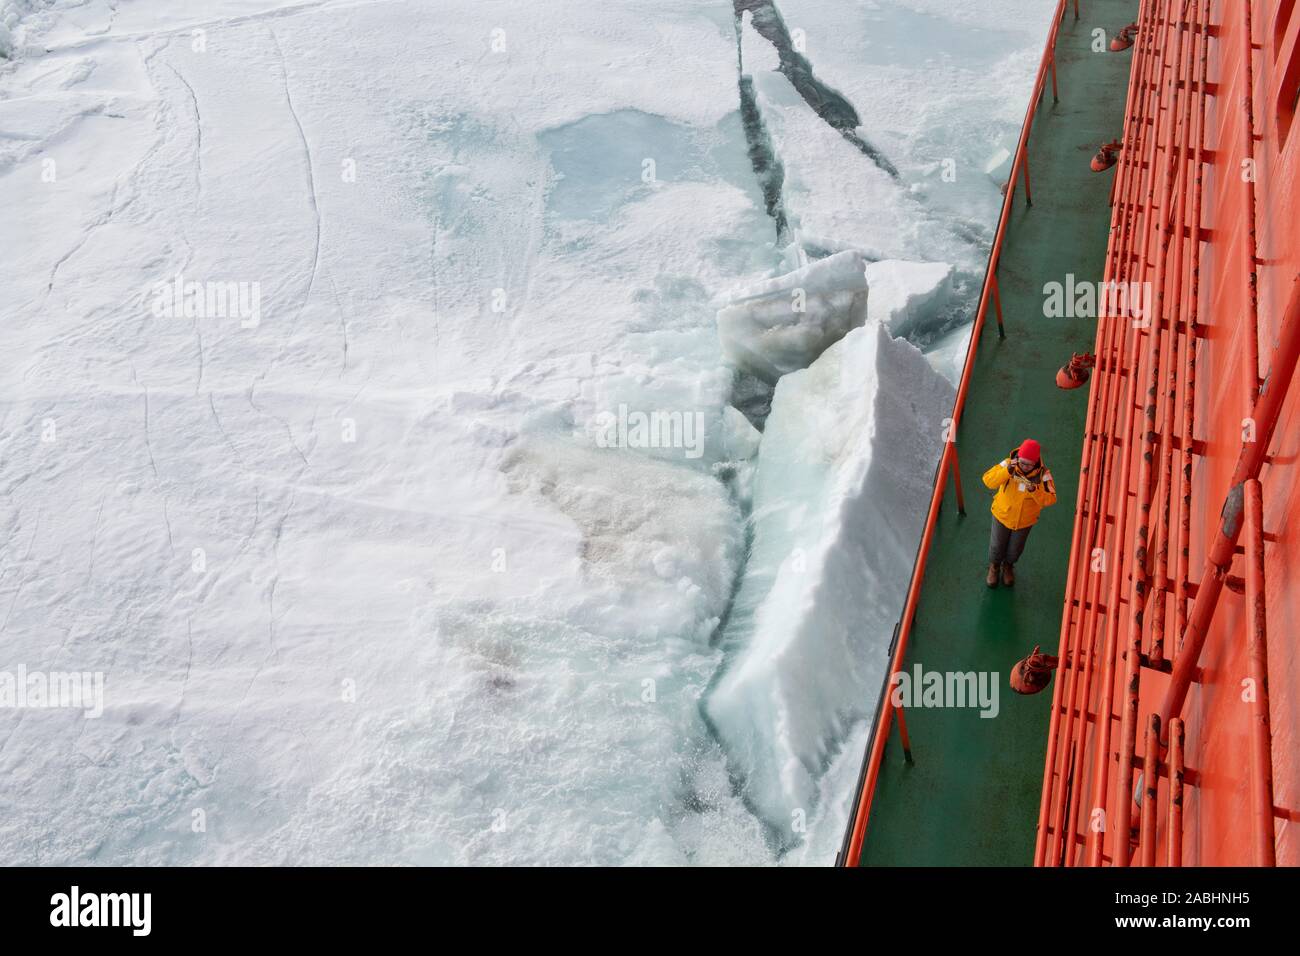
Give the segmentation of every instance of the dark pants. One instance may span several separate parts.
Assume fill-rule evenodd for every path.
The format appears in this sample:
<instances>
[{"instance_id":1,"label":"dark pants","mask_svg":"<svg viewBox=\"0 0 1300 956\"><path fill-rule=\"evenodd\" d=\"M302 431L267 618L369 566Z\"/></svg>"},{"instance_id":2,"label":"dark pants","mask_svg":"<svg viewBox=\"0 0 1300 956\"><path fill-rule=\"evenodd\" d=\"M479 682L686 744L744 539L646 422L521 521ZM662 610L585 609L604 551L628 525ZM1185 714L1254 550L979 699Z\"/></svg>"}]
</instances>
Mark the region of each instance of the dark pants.
<instances>
[{"instance_id":1,"label":"dark pants","mask_svg":"<svg viewBox=\"0 0 1300 956\"><path fill-rule=\"evenodd\" d=\"M1032 527L1027 527L1014 531L1006 527L997 518L993 516L989 550L989 563L1014 565L1021 555Z\"/></svg>"}]
</instances>

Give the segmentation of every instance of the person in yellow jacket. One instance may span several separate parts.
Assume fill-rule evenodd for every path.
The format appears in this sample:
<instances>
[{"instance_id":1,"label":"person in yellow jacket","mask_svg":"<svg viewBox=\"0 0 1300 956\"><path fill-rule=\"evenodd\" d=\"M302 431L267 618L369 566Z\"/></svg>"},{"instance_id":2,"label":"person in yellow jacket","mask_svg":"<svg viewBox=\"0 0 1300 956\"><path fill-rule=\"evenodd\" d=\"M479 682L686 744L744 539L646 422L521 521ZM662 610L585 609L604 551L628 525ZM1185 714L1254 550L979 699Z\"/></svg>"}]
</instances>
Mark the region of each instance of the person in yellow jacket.
<instances>
[{"instance_id":1,"label":"person in yellow jacket","mask_svg":"<svg viewBox=\"0 0 1300 956\"><path fill-rule=\"evenodd\" d=\"M1027 438L1019 447L983 474L983 483L996 493L991 508L993 516L986 583L991 588L997 587L1000 579L1003 586L1012 587L1015 581L1013 568L1023 551L1028 536L1042 509L1056 504L1057 497L1051 473L1042 463L1039 442Z\"/></svg>"}]
</instances>

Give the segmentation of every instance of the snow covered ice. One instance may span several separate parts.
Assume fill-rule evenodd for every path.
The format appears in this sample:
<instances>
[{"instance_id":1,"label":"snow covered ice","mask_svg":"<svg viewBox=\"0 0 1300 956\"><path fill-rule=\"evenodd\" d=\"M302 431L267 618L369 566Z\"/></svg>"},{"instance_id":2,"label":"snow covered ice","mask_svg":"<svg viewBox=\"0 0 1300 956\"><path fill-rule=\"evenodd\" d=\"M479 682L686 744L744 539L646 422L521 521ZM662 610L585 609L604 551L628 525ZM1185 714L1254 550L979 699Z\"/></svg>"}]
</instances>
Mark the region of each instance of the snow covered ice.
<instances>
[{"instance_id":1,"label":"snow covered ice","mask_svg":"<svg viewBox=\"0 0 1300 956\"><path fill-rule=\"evenodd\" d=\"M6 863L826 863L833 858L910 552L936 448L897 433L927 435L951 393L913 347L960 334L1001 199L983 166L1015 136L1047 24L1049 0L995 0L973 13L938 0L780 0L817 76L859 112L862 136L897 168L896 179L815 113L779 69L775 48L726 2L314 0L5 0L0 7L0 251L6 295L0 307L0 668L104 674L103 717L69 709L0 707L0 830ZM773 404L762 435L732 406L743 357L725 342L753 341L768 295L808 280L816 335L796 323L762 357ZM601 422L652 411L700 428L698 446L637 442ZM730 339L717 314L743 290L759 290ZM803 577L775 575L795 546L807 554ZM753 88L749 123L742 113L740 72ZM807 810L807 830L790 831L792 807ZM755 174L765 154L782 179ZM903 476L879 452L893 442Z\"/></svg>"}]
</instances>

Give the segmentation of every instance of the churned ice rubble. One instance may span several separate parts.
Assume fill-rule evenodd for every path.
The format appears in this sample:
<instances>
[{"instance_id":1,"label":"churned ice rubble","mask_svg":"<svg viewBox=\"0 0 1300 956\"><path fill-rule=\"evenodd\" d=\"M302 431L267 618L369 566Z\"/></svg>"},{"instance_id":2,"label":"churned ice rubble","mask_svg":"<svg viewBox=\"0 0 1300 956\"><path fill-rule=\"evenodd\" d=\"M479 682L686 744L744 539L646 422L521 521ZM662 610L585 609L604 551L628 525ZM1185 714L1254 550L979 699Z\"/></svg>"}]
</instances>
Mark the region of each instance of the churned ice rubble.
<instances>
[{"instance_id":1,"label":"churned ice rubble","mask_svg":"<svg viewBox=\"0 0 1300 956\"><path fill-rule=\"evenodd\" d=\"M808 819L806 833L795 835L803 838L781 858L782 865L826 865L836 859L850 818L863 758L871 738L872 724L871 720L861 720L845 738L818 781L815 809Z\"/></svg>"},{"instance_id":2,"label":"churned ice rubble","mask_svg":"<svg viewBox=\"0 0 1300 956\"><path fill-rule=\"evenodd\" d=\"M954 392L913 345L891 336L884 324L872 323L849 333L806 369L786 375L779 381L759 452L753 499L753 541L746 570L722 635L729 662L706 700L706 711L738 773L747 781L746 795L758 812L792 841L817 805L817 783L855 723L871 715L887 660L884 651L897 618L924 516L945 416L950 413Z\"/></svg>"}]
</instances>

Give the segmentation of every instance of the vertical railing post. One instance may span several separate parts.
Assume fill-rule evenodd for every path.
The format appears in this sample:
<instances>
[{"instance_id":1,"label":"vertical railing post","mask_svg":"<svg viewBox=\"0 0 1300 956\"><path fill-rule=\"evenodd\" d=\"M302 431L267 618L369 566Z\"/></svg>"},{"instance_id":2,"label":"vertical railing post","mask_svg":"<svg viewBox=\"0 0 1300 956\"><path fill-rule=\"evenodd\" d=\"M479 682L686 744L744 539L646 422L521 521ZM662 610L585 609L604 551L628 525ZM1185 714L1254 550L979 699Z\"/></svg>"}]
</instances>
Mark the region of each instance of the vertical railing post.
<instances>
[{"instance_id":1,"label":"vertical railing post","mask_svg":"<svg viewBox=\"0 0 1300 956\"><path fill-rule=\"evenodd\" d=\"M1251 790L1254 841L1253 866L1276 866L1273 780L1267 650L1267 606L1265 588L1262 488L1258 478L1245 481L1246 559L1246 596L1250 630L1248 647L1249 673L1255 695L1251 703Z\"/></svg>"},{"instance_id":2,"label":"vertical railing post","mask_svg":"<svg viewBox=\"0 0 1300 956\"><path fill-rule=\"evenodd\" d=\"M901 742L903 748L905 761L909 766L914 764L910 742L910 738L906 725L904 709L901 705L894 708Z\"/></svg>"},{"instance_id":3,"label":"vertical railing post","mask_svg":"<svg viewBox=\"0 0 1300 956\"><path fill-rule=\"evenodd\" d=\"M953 441L949 443L949 451L951 455L952 473L959 516L966 516L963 490L958 461L958 457L955 447L955 436ZM955 428L955 424L951 427Z\"/></svg>"},{"instance_id":4,"label":"vertical railing post","mask_svg":"<svg viewBox=\"0 0 1300 956\"><path fill-rule=\"evenodd\" d=\"M1000 298L1000 291L995 271L990 277L990 284L995 307L999 339L1005 339L1005 332L1002 306Z\"/></svg>"},{"instance_id":5,"label":"vertical railing post","mask_svg":"<svg viewBox=\"0 0 1300 956\"><path fill-rule=\"evenodd\" d=\"M1028 155L1028 143L1026 143L1022 158L1022 170L1023 174L1026 199L1026 205L1033 206L1030 179Z\"/></svg>"},{"instance_id":6,"label":"vertical railing post","mask_svg":"<svg viewBox=\"0 0 1300 956\"><path fill-rule=\"evenodd\" d=\"M1142 786L1142 803L1140 813L1141 865L1148 867L1155 867L1156 853L1156 837L1157 805L1159 778L1158 767L1158 757L1160 749L1160 725L1158 715L1151 714L1145 739ZM1121 832L1117 837L1120 841L1127 839L1127 835Z\"/></svg>"},{"instance_id":7,"label":"vertical railing post","mask_svg":"<svg viewBox=\"0 0 1300 956\"><path fill-rule=\"evenodd\" d=\"M1167 861L1169 867L1182 867L1182 824L1184 781L1184 764L1183 760L1184 732L1183 721L1179 718L1172 718L1168 732L1169 740L1169 813L1167 839L1168 845Z\"/></svg>"}]
</instances>

